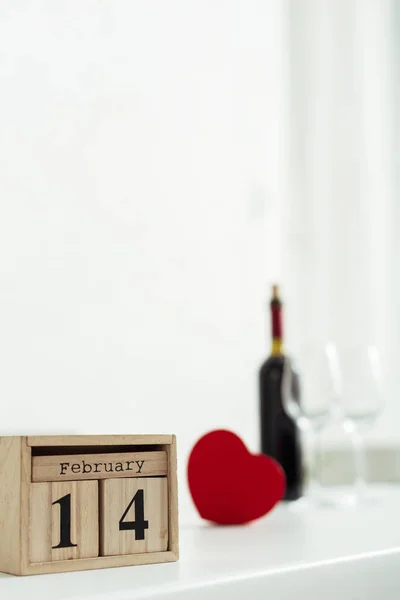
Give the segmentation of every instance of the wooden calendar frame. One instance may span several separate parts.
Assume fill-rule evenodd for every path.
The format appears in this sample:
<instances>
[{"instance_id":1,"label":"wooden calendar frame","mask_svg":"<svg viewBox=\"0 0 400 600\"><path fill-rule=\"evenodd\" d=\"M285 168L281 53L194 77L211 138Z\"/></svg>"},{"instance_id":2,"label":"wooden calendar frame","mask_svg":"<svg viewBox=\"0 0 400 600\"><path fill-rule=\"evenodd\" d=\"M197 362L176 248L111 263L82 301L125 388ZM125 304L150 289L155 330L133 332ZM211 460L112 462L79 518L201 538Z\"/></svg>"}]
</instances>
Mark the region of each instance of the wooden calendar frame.
<instances>
[{"instance_id":1,"label":"wooden calendar frame","mask_svg":"<svg viewBox=\"0 0 400 600\"><path fill-rule=\"evenodd\" d=\"M174 435L70 435L58 436L0 437L0 571L17 575L25 575L95 569L123 566L171 562L178 560L179 555L176 439ZM73 452L79 460L80 453L97 452L102 448L111 453L110 447L115 447L115 453L131 449L135 451L165 451L167 456L166 472L168 496L168 542L166 551L72 559L43 562L31 562L29 551L30 521L30 499L33 482L32 475L32 464L35 453L48 450L56 453Z\"/></svg>"}]
</instances>

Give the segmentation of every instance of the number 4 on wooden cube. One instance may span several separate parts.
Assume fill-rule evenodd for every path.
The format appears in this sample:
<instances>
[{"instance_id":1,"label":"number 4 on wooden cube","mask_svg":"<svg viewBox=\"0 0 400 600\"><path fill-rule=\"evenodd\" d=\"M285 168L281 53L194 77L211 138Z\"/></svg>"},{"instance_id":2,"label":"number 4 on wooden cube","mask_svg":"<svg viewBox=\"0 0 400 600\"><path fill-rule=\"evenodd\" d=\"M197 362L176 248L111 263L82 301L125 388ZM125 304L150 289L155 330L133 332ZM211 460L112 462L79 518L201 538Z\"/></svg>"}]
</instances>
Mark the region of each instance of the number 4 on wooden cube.
<instances>
[{"instance_id":1,"label":"number 4 on wooden cube","mask_svg":"<svg viewBox=\"0 0 400 600\"><path fill-rule=\"evenodd\" d=\"M100 552L101 556L132 554L150 552L166 551L168 547L168 499L167 478L163 477L156 478L125 478L104 480L100 481Z\"/></svg>"}]
</instances>

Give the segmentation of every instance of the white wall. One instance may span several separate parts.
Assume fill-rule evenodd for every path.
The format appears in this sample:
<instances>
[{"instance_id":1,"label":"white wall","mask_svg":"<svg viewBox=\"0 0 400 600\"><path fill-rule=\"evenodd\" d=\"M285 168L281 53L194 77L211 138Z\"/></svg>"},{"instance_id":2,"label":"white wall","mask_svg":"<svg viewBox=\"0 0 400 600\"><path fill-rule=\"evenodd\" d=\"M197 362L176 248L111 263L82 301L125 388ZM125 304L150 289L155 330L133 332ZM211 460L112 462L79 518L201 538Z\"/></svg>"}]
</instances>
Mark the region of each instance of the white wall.
<instances>
[{"instance_id":1,"label":"white wall","mask_svg":"<svg viewBox=\"0 0 400 600\"><path fill-rule=\"evenodd\" d=\"M266 351L267 331L263 312L267 285L281 272L282 163L285 141L282 36L282 4L277 0L146 0L59 1L7 0L0 4L0 287L0 386L1 430L5 432L177 432L182 475L190 446L202 432L219 426L237 430L254 450L258 446L256 370Z\"/></svg>"},{"instance_id":2,"label":"white wall","mask_svg":"<svg viewBox=\"0 0 400 600\"><path fill-rule=\"evenodd\" d=\"M289 330L294 344L303 340L319 343L330 339L342 346L375 343L380 350L385 376L385 410L371 436L377 444L398 444L400 415L398 365L400 358L398 304L399 275L397 241L400 223L394 184L394 123L398 105L394 99L395 87L398 83L398 66L395 62L395 45L399 39L399 29L394 26L394 10L396 2L391 0L294 0L290 4L291 85L292 171L287 241L289 250L286 276L289 302L291 306Z\"/></svg>"}]
</instances>

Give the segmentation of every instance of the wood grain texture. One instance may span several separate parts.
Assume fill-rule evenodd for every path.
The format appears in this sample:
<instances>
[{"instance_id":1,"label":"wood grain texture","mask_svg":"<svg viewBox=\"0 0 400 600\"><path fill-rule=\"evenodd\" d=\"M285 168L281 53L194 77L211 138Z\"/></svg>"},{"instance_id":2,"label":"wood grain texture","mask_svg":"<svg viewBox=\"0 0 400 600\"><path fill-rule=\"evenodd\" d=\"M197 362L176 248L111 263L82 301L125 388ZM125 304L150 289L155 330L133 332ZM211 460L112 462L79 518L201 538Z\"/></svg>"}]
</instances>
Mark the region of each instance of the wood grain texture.
<instances>
[{"instance_id":1,"label":"wood grain texture","mask_svg":"<svg viewBox=\"0 0 400 600\"><path fill-rule=\"evenodd\" d=\"M32 460L32 481L34 482L111 479L111 478L128 477L162 476L167 474L167 454L164 450L157 452L148 452L126 453L70 455L44 456L35 456Z\"/></svg>"},{"instance_id":2,"label":"wood grain texture","mask_svg":"<svg viewBox=\"0 0 400 600\"><path fill-rule=\"evenodd\" d=\"M172 551L178 558L179 554L179 523L178 500L177 462L177 451L176 436L172 435L172 445L167 446L168 460L168 514L169 536L168 550Z\"/></svg>"},{"instance_id":3,"label":"wood grain texture","mask_svg":"<svg viewBox=\"0 0 400 600\"><path fill-rule=\"evenodd\" d=\"M130 478L114 480L101 480L100 485L100 554L104 556L166 551L168 547L168 492L167 479L162 477L141 479ZM136 529L120 530L120 521L133 499L137 498L123 518L124 523L135 523ZM146 526L143 537L138 534L138 526L142 517L146 521ZM138 493L142 493L144 502L144 516L140 515ZM145 539L137 539L141 537Z\"/></svg>"},{"instance_id":4,"label":"wood grain texture","mask_svg":"<svg viewBox=\"0 0 400 600\"><path fill-rule=\"evenodd\" d=\"M21 530L21 545L20 549L21 555L21 570L24 574L30 562L29 551L29 534L30 518L29 507L30 497L31 475L31 465L32 461L31 456L31 449L27 443L27 437L21 437L21 471L20 475L21 491L21 512L20 516Z\"/></svg>"},{"instance_id":5,"label":"wood grain texture","mask_svg":"<svg viewBox=\"0 0 400 600\"><path fill-rule=\"evenodd\" d=\"M14 574L21 574L21 523L20 519L21 499L21 438L17 437L0 437L0 570L7 573Z\"/></svg>"},{"instance_id":6,"label":"wood grain texture","mask_svg":"<svg viewBox=\"0 0 400 600\"><path fill-rule=\"evenodd\" d=\"M69 436L0 437L0 571L15 574L32 574L62 572L156 563L178 561L178 521L175 435L123 435ZM32 484L32 460L38 458L44 458L51 454L52 446L58 457L70 446L74 461L85 458L87 453L107 454L108 460L111 454L131 452L131 446L137 446L136 452L163 452L167 459L167 477L161 477L165 489L160 490L165 510L158 514L160 533L158 541L151 541L143 551L133 550L136 553L111 556L98 556L99 545L97 540L94 558L73 558L49 556L49 546L57 545L57 540L53 540L53 510L60 507L51 504L61 497L66 488L57 488L53 496L53 486L66 484L68 482ZM51 506L51 524L50 533L44 517L45 510L40 508L40 517L43 527L39 535L43 535L43 529L48 542L39 547L40 552L32 564L30 555L32 534L36 531L31 517L37 502L41 505ZM76 511L73 505L71 511L73 520L71 538L74 543L73 533L87 530L88 514L96 514L99 504L98 493L91 512L80 518L86 524L74 527L78 513L85 514L85 510ZM38 500L34 498L31 507L31 491L34 485L51 486L51 495L41 493ZM69 485L98 485L98 481L71 481ZM117 525L125 511L126 505L118 516ZM156 495L151 497L151 504L157 504ZM99 535L97 514L95 535ZM144 477L136 482L148 482L148 478ZM110 483L122 481L114 478ZM129 530L120 533L135 533ZM134 519L134 505L131 510ZM167 524L163 529L162 521ZM132 515L127 515L127 519L131 519ZM60 532L58 523L58 537Z\"/></svg>"},{"instance_id":7,"label":"wood grain texture","mask_svg":"<svg viewBox=\"0 0 400 600\"><path fill-rule=\"evenodd\" d=\"M102 557L83 559L62 561L48 562L32 564L27 569L26 574L32 575L37 574L64 572L70 572L86 570L142 565L150 564L175 562L179 558L172 552L169 551L165 552L158 552L129 555Z\"/></svg>"},{"instance_id":8,"label":"wood grain texture","mask_svg":"<svg viewBox=\"0 0 400 600\"><path fill-rule=\"evenodd\" d=\"M46 446L50 447L65 446L83 446L128 445L137 445L172 444L172 435L149 435L145 434L143 435L71 435L49 436L28 436L28 446L41 447Z\"/></svg>"},{"instance_id":9,"label":"wood grain texture","mask_svg":"<svg viewBox=\"0 0 400 600\"><path fill-rule=\"evenodd\" d=\"M98 528L99 521L98 514L98 482L93 481L73 482L37 483L31 484L30 510L30 561L36 563L94 557L98 556L99 539ZM74 546L63 548L55 548L60 542L60 528L61 506L56 502L65 496L69 496L70 508L70 541Z\"/></svg>"}]
</instances>

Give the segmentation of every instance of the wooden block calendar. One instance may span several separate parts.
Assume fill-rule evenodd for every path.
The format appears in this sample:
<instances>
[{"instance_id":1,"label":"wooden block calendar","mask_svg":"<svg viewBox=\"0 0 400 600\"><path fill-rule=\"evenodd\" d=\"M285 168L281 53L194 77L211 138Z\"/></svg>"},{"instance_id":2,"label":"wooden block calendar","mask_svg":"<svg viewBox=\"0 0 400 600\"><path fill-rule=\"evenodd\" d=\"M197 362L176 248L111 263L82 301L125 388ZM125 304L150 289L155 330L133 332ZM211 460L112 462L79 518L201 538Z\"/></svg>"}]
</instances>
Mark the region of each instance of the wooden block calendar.
<instances>
[{"instance_id":1,"label":"wooden block calendar","mask_svg":"<svg viewBox=\"0 0 400 600\"><path fill-rule=\"evenodd\" d=\"M18 575L61 572L143 564L178 561L178 524L176 450L176 438L171 435L128 435L84 436L67 436L0 437L0 571Z\"/></svg>"}]
</instances>

